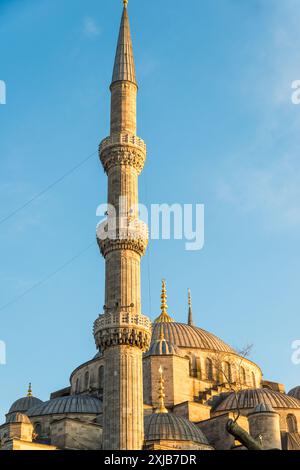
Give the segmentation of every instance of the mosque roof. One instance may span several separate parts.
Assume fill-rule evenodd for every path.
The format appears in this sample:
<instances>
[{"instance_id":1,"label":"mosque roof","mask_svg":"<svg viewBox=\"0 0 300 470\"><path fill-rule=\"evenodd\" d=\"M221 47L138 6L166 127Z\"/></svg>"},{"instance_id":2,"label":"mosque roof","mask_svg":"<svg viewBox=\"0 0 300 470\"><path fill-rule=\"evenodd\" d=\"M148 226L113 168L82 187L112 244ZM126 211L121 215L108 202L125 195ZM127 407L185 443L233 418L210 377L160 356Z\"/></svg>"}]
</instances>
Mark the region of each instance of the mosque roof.
<instances>
[{"instance_id":1,"label":"mosque roof","mask_svg":"<svg viewBox=\"0 0 300 470\"><path fill-rule=\"evenodd\" d=\"M210 350L222 352L236 353L233 349L218 337L198 327L194 326L192 316L191 294L189 290L189 312L188 314L189 324L178 323L174 321L168 312L167 299L166 281L162 280L161 305L161 313L155 321L153 325L151 349L154 344L161 337L161 331L163 331L163 335L166 341L178 347Z\"/></svg>"},{"instance_id":2,"label":"mosque roof","mask_svg":"<svg viewBox=\"0 0 300 470\"><path fill-rule=\"evenodd\" d=\"M300 409L300 401L292 397L282 393L265 388L260 389L253 389L243 390L237 393L238 405L237 407L236 397L234 393L230 393L219 405L217 405L214 411L222 411L226 412L238 409L252 409L256 407L261 404L269 405L275 409L279 408L296 409Z\"/></svg>"},{"instance_id":3,"label":"mosque roof","mask_svg":"<svg viewBox=\"0 0 300 470\"><path fill-rule=\"evenodd\" d=\"M34 407L29 410L27 414L29 417L38 416L57 414L67 414L71 413L88 414L98 414L102 412L102 402L98 399L94 397L87 395L72 395L65 397L59 397L48 401L40 405Z\"/></svg>"},{"instance_id":4,"label":"mosque roof","mask_svg":"<svg viewBox=\"0 0 300 470\"><path fill-rule=\"evenodd\" d=\"M145 357L150 356L173 355L182 356L182 354L179 348L174 344L170 341L166 340L164 336L164 330L162 322L160 325L160 331L159 338L152 341L150 347L150 348L145 355Z\"/></svg>"},{"instance_id":5,"label":"mosque roof","mask_svg":"<svg viewBox=\"0 0 300 470\"><path fill-rule=\"evenodd\" d=\"M202 349L223 352L235 353L234 349L232 348L218 337L200 328L181 323L173 322L168 322L166 323L162 322L153 324L152 343L158 339L160 334L160 325L163 325L163 331L165 339L177 347Z\"/></svg>"},{"instance_id":6,"label":"mosque roof","mask_svg":"<svg viewBox=\"0 0 300 470\"><path fill-rule=\"evenodd\" d=\"M31 384L29 384L28 392L26 397L23 397L15 401L11 406L9 410L9 414L11 413L22 412L20 413L25 412L34 406L44 403L39 399L37 398L32 395L32 391Z\"/></svg>"},{"instance_id":7,"label":"mosque roof","mask_svg":"<svg viewBox=\"0 0 300 470\"><path fill-rule=\"evenodd\" d=\"M294 388L288 392L288 395L299 400L300 400L300 386L298 386Z\"/></svg>"},{"instance_id":8,"label":"mosque roof","mask_svg":"<svg viewBox=\"0 0 300 470\"><path fill-rule=\"evenodd\" d=\"M203 433L197 426L186 419L170 413L156 413L145 417L145 441L165 440L192 441L202 444L209 445L208 441Z\"/></svg>"}]
</instances>

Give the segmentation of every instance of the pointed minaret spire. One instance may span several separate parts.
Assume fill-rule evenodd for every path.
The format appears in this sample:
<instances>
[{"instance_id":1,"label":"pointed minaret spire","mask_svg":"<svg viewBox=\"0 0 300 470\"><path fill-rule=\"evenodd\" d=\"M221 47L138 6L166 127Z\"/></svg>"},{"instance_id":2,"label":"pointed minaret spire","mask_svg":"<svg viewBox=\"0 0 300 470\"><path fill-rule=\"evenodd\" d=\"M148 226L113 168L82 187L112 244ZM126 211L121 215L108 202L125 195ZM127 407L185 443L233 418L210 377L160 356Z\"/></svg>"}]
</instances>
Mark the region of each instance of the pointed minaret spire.
<instances>
[{"instance_id":1,"label":"pointed minaret spire","mask_svg":"<svg viewBox=\"0 0 300 470\"><path fill-rule=\"evenodd\" d=\"M192 307L192 302L191 291L192 290L188 289L188 325L190 326L194 326L193 320Z\"/></svg>"},{"instance_id":2,"label":"pointed minaret spire","mask_svg":"<svg viewBox=\"0 0 300 470\"><path fill-rule=\"evenodd\" d=\"M29 383L28 392L27 393L27 397L32 397L33 396L32 391L32 387L31 383Z\"/></svg>"},{"instance_id":3,"label":"pointed minaret spire","mask_svg":"<svg viewBox=\"0 0 300 470\"><path fill-rule=\"evenodd\" d=\"M114 67L112 80L112 84L118 81L128 81L137 84L136 79L135 65L134 60L132 42L131 37L129 20L127 8L128 0L123 0L124 8L121 23L116 54Z\"/></svg>"},{"instance_id":4,"label":"pointed minaret spire","mask_svg":"<svg viewBox=\"0 0 300 470\"><path fill-rule=\"evenodd\" d=\"M158 414L164 414L168 413L168 411L165 406L165 400L164 402L165 396L164 390L165 392L164 384L163 371L162 366L160 366L159 371L160 376L159 383L159 405L155 412Z\"/></svg>"}]
</instances>

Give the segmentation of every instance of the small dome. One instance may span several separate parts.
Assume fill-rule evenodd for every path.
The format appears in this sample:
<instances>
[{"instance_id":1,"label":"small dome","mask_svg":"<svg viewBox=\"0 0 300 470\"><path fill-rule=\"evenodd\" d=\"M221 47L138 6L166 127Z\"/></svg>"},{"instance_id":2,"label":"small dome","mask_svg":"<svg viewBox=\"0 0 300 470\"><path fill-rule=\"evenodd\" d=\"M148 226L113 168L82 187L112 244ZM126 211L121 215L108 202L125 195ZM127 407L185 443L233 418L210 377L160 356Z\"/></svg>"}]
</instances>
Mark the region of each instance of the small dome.
<instances>
[{"instance_id":1,"label":"small dome","mask_svg":"<svg viewBox=\"0 0 300 470\"><path fill-rule=\"evenodd\" d=\"M255 389L243 390L237 393L238 399L238 407L241 409L252 409L259 405L269 405L273 408L300 409L300 401L285 394L265 388L260 389ZM224 412L235 410L237 409L236 397L234 393L230 393L219 405L217 405L214 411L226 411Z\"/></svg>"},{"instance_id":2,"label":"small dome","mask_svg":"<svg viewBox=\"0 0 300 470\"><path fill-rule=\"evenodd\" d=\"M209 444L204 434L197 426L186 419L170 413L157 413L145 417L145 441L167 440L190 441L209 446Z\"/></svg>"},{"instance_id":3,"label":"small dome","mask_svg":"<svg viewBox=\"0 0 300 470\"><path fill-rule=\"evenodd\" d=\"M254 413L258 413L273 412L274 414L274 408L269 404L262 403L258 405L257 405L254 410Z\"/></svg>"},{"instance_id":4,"label":"small dome","mask_svg":"<svg viewBox=\"0 0 300 470\"><path fill-rule=\"evenodd\" d=\"M294 388L288 392L288 395L299 400L300 400L300 386L298 386Z\"/></svg>"},{"instance_id":5,"label":"small dome","mask_svg":"<svg viewBox=\"0 0 300 470\"><path fill-rule=\"evenodd\" d=\"M181 356L182 355L178 347L169 341L165 339L160 339L152 342L148 351L145 355L145 357L150 356L170 355L174 355Z\"/></svg>"},{"instance_id":6,"label":"small dome","mask_svg":"<svg viewBox=\"0 0 300 470\"><path fill-rule=\"evenodd\" d=\"M27 415L17 412L16 413L8 414L7 416L6 423L20 423L31 424L31 422Z\"/></svg>"},{"instance_id":7,"label":"small dome","mask_svg":"<svg viewBox=\"0 0 300 470\"><path fill-rule=\"evenodd\" d=\"M22 412L26 412L31 408L38 405L42 404L43 402L39 399L35 397L31 396L27 396L20 399L14 402L12 406L11 406L9 410L9 414L11 413Z\"/></svg>"},{"instance_id":8,"label":"small dome","mask_svg":"<svg viewBox=\"0 0 300 470\"><path fill-rule=\"evenodd\" d=\"M73 413L90 414L94 414L96 415L102 412L102 402L98 399L94 397L86 395L72 395L65 397L59 397L48 401L31 409L27 413L29 417L38 416L50 415L55 414L68 414Z\"/></svg>"},{"instance_id":9,"label":"small dome","mask_svg":"<svg viewBox=\"0 0 300 470\"><path fill-rule=\"evenodd\" d=\"M233 349L216 336L202 329L192 326L180 323L172 322L158 322L153 325L152 341L158 340L160 336L161 325L163 328L163 333L166 340L179 347L188 348L195 348L223 352L236 353Z\"/></svg>"}]
</instances>

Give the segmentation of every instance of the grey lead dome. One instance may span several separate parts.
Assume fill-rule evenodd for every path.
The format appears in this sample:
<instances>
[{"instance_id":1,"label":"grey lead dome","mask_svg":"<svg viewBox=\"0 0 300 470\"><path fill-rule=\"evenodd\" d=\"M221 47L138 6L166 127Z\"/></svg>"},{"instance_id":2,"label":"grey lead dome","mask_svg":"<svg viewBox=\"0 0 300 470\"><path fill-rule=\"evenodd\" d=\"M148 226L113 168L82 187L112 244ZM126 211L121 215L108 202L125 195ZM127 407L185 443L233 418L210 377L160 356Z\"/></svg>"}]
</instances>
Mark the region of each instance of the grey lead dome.
<instances>
[{"instance_id":1,"label":"grey lead dome","mask_svg":"<svg viewBox=\"0 0 300 470\"><path fill-rule=\"evenodd\" d=\"M165 339L174 345L179 347L194 348L223 352L236 353L233 349L218 337L200 328L176 322L167 322L163 323L155 323L153 326L152 342L159 339L161 325L163 328L163 332Z\"/></svg>"},{"instance_id":2,"label":"grey lead dome","mask_svg":"<svg viewBox=\"0 0 300 470\"><path fill-rule=\"evenodd\" d=\"M162 414L154 414L145 417L144 423L145 427L145 438L147 441L164 440L193 441L200 444L209 445L208 441L201 430L197 426L186 419L169 413Z\"/></svg>"},{"instance_id":3,"label":"grey lead dome","mask_svg":"<svg viewBox=\"0 0 300 470\"><path fill-rule=\"evenodd\" d=\"M285 394L270 389L261 389L257 389L243 390L237 393L238 403L237 407L236 397L234 393L230 393L220 404L216 406L215 410L216 412L223 411L229 411L238 409L251 409L256 407L259 405L268 405L275 409L279 408L294 409L300 409L300 401Z\"/></svg>"},{"instance_id":4,"label":"grey lead dome","mask_svg":"<svg viewBox=\"0 0 300 470\"><path fill-rule=\"evenodd\" d=\"M94 397L86 395L72 395L74 396L61 397L54 399L48 401L29 410L27 414L30 417L47 415L58 414L78 413L85 414L94 414L96 415L102 412L102 402L98 399Z\"/></svg>"},{"instance_id":5,"label":"grey lead dome","mask_svg":"<svg viewBox=\"0 0 300 470\"><path fill-rule=\"evenodd\" d=\"M19 399L13 403L9 410L9 413L24 412L28 411L29 409L35 406L39 405L43 403L43 401L35 397L31 396L27 396L20 399Z\"/></svg>"}]
</instances>

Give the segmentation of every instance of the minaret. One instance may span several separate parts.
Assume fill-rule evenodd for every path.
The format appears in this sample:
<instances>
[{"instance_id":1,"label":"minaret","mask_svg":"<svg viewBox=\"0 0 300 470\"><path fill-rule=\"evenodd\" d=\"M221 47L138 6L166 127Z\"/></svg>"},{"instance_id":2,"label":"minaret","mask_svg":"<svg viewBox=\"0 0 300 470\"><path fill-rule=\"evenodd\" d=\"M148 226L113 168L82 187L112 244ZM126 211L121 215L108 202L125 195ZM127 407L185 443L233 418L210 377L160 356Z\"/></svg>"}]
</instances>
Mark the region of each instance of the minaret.
<instances>
[{"instance_id":1,"label":"minaret","mask_svg":"<svg viewBox=\"0 0 300 470\"><path fill-rule=\"evenodd\" d=\"M108 178L108 201L109 205L107 221L101 224L97 232L98 243L105 262L106 275L105 282L105 299L104 314L100 315L94 325L94 335L97 347L104 353L103 438L103 450L141 450L143 445L144 433L142 354L149 348L151 336L151 321L141 313L140 268L141 257L145 254L148 241L148 230L146 225L139 220L138 203L138 177L143 169L146 158L146 145L136 134L136 113L137 85L127 6L127 1L125 0L117 48L111 87L111 123L110 136L100 144L100 159Z\"/></svg>"},{"instance_id":2,"label":"minaret","mask_svg":"<svg viewBox=\"0 0 300 470\"><path fill-rule=\"evenodd\" d=\"M188 325L190 326L194 326L193 320L192 305L192 300L191 291L192 290L188 289Z\"/></svg>"}]
</instances>

